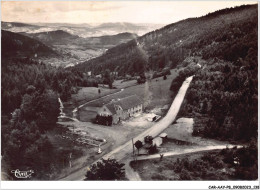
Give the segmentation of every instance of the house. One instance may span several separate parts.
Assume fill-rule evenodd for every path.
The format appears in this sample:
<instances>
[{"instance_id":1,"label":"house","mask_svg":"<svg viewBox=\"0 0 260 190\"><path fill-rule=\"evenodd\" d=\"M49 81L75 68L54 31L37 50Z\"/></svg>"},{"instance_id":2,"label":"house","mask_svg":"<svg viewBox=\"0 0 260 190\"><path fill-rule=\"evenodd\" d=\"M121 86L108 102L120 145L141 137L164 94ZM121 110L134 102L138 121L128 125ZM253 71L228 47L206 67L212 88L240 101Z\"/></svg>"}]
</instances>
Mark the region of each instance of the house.
<instances>
[{"instance_id":1,"label":"house","mask_svg":"<svg viewBox=\"0 0 260 190\"><path fill-rule=\"evenodd\" d=\"M102 108L98 111L98 115L101 116L105 117L112 116L112 123L115 124L116 124L122 120L125 120L135 115L142 113L143 109L143 103L136 95L132 95L121 99L113 100L109 103L102 106Z\"/></svg>"},{"instance_id":2,"label":"house","mask_svg":"<svg viewBox=\"0 0 260 190\"><path fill-rule=\"evenodd\" d=\"M157 147L162 146L160 145L164 142L163 141L161 137L157 137L152 140L152 145L155 146L156 144Z\"/></svg>"},{"instance_id":3,"label":"house","mask_svg":"<svg viewBox=\"0 0 260 190\"><path fill-rule=\"evenodd\" d=\"M114 71L115 72L111 72L110 75L114 76L118 76L118 72Z\"/></svg>"},{"instance_id":4,"label":"house","mask_svg":"<svg viewBox=\"0 0 260 190\"><path fill-rule=\"evenodd\" d=\"M102 74L100 74L98 75L94 76L97 78L102 78Z\"/></svg>"},{"instance_id":5,"label":"house","mask_svg":"<svg viewBox=\"0 0 260 190\"><path fill-rule=\"evenodd\" d=\"M166 141L168 137L166 136L169 136L165 133L161 133L159 136L161 139L162 137L163 142L167 142Z\"/></svg>"}]
</instances>

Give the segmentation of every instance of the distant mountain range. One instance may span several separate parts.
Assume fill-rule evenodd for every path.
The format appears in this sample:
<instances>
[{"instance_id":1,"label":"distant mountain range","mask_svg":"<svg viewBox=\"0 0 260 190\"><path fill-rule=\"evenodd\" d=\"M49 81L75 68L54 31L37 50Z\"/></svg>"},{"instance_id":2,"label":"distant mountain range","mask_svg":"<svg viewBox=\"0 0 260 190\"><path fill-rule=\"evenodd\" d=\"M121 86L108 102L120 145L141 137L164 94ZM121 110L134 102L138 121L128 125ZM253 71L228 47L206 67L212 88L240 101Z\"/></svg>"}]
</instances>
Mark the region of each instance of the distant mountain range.
<instances>
[{"instance_id":1,"label":"distant mountain range","mask_svg":"<svg viewBox=\"0 0 260 190\"><path fill-rule=\"evenodd\" d=\"M71 34L62 30L51 31L47 32L31 33L27 33L23 32L19 33L15 33L8 31L2 30L2 54L6 57L17 57L21 56L30 57L44 61L53 65L66 67L69 66L74 66L80 62L88 60L101 55L108 49L113 47L119 44L128 42L128 41L138 37L136 34L128 33L121 33L114 35L103 36L97 37L93 37L83 38L76 35ZM14 25L23 27L23 25L19 23ZM27 27L31 25L25 25ZM37 57L34 55L37 54Z\"/></svg>"},{"instance_id":2,"label":"distant mountain range","mask_svg":"<svg viewBox=\"0 0 260 190\"><path fill-rule=\"evenodd\" d=\"M38 40L46 44L51 46L54 45L65 45L69 44L80 45L87 45L92 46L89 48L96 48L94 47L98 45L105 46L112 46L127 42L128 41L138 37L138 35L136 34L125 32L126 33L121 33L114 35L108 35L96 37L93 37L83 38L79 36L71 34L62 30L58 30L54 31L47 32L33 33L19 33Z\"/></svg>"},{"instance_id":3,"label":"distant mountain range","mask_svg":"<svg viewBox=\"0 0 260 190\"><path fill-rule=\"evenodd\" d=\"M55 31L44 32L34 33L27 33L23 32L20 34L22 34L40 41L46 44L47 45L51 45L49 46L60 44L66 44L71 43L80 38L79 36L76 36L62 30L57 30Z\"/></svg>"},{"instance_id":4,"label":"distant mountain range","mask_svg":"<svg viewBox=\"0 0 260 190\"><path fill-rule=\"evenodd\" d=\"M138 34L142 34L162 26L158 24L143 24L121 23L86 24L51 23L29 23L7 22L1 22L2 30L20 34L36 40L55 52L56 52L54 57L50 55L51 59L44 58L44 61L53 65L65 66L72 66L84 61L100 56L109 49L115 46L129 41L138 37ZM18 48L17 54L27 54L27 51L23 53L23 50ZM62 55L62 59L57 58L56 54ZM17 35L12 38L15 40ZM8 34L12 36L12 33Z\"/></svg>"},{"instance_id":5,"label":"distant mountain range","mask_svg":"<svg viewBox=\"0 0 260 190\"><path fill-rule=\"evenodd\" d=\"M32 33L49 32L51 31L62 30L69 33L73 35L77 35L84 38L89 37L109 35L115 35L119 33L126 33L124 32L134 33L138 35L142 35L146 33L162 27L164 25L160 24L136 24L121 22L123 23L116 23L90 24L78 24L56 23L39 23L29 24L13 22L2 22L2 29L7 30L12 32L21 33L19 32Z\"/></svg>"},{"instance_id":6,"label":"distant mountain range","mask_svg":"<svg viewBox=\"0 0 260 190\"><path fill-rule=\"evenodd\" d=\"M232 8L228 8L214 12L198 18L192 18L168 25L158 30L150 32L146 34L128 42L109 49L106 53L101 56L77 65L76 68L81 71L92 71L92 73L97 74L107 69L114 71L118 71L120 75L130 74L134 75L148 70L160 70L166 67L174 68L188 57L199 56L205 59L216 57L227 60L235 60L244 55L251 48L257 48L257 22L258 12L257 5L243 5L243 6Z\"/></svg>"}]
</instances>

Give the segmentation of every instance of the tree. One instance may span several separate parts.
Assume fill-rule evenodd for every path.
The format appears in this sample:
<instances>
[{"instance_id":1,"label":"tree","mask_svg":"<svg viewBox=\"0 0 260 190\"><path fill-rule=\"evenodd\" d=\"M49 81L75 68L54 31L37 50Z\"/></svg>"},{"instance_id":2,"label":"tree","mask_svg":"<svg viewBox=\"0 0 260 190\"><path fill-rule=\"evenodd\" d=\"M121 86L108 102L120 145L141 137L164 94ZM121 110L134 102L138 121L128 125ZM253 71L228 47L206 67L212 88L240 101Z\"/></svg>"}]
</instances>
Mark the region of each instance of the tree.
<instances>
[{"instance_id":1,"label":"tree","mask_svg":"<svg viewBox=\"0 0 260 190\"><path fill-rule=\"evenodd\" d=\"M123 170L122 167L126 164L119 163L114 159L110 159L110 158L106 160L102 158L102 160L97 162L97 163L92 165L88 172L86 173L85 177L87 177L83 180L123 180L125 176L124 168Z\"/></svg>"},{"instance_id":2,"label":"tree","mask_svg":"<svg viewBox=\"0 0 260 190\"><path fill-rule=\"evenodd\" d=\"M35 120L37 121L37 123L41 130L50 129L51 129L56 125L57 119L57 118L59 115L60 110L59 109L60 106L58 101L58 97L56 93L54 91L50 90L46 90L45 93L38 97L41 100L37 101L39 102L37 106L37 111Z\"/></svg>"},{"instance_id":3,"label":"tree","mask_svg":"<svg viewBox=\"0 0 260 190\"><path fill-rule=\"evenodd\" d=\"M144 72L142 72L139 74L139 78L137 79L137 83L140 84L145 83L146 82L146 78Z\"/></svg>"},{"instance_id":4,"label":"tree","mask_svg":"<svg viewBox=\"0 0 260 190\"><path fill-rule=\"evenodd\" d=\"M145 143L147 143L151 144L153 139L153 137L149 135L144 138Z\"/></svg>"},{"instance_id":5,"label":"tree","mask_svg":"<svg viewBox=\"0 0 260 190\"><path fill-rule=\"evenodd\" d=\"M109 89L110 88L114 87L112 85L114 80L110 73L110 71L111 70L107 69L104 74L104 83L109 85Z\"/></svg>"},{"instance_id":6,"label":"tree","mask_svg":"<svg viewBox=\"0 0 260 190\"><path fill-rule=\"evenodd\" d=\"M143 145L141 141L139 140L134 143L136 144L134 144L138 151L138 155L139 154L139 150Z\"/></svg>"},{"instance_id":7,"label":"tree","mask_svg":"<svg viewBox=\"0 0 260 190\"><path fill-rule=\"evenodd\" d=\"M36 88L32 85L29 85L26 90L27 95L28 94L33 94L31 93L35 92Z\"/></svg>"},{"instance_id":8,"label":"tree","mask_svg":"<svg viewBox=\"0 0 260 190\"><path fill-rule=\"evenodd\" d=\"M158 150L156 145L157 144L153 145L150 147L148 152L150 153L148 154L154 154L158 152Z\"/></svg>"},{"instance_id":9,"label":"tree","mask_svg":"<svg viewBox=\"0 0 260 190\"><path fill-rule=\"evenodd\" d=\"M34 119L35 119L35 111L37 102L34 101L34 96L32 95L25 94L22 99L21 109L23 116L26 120L30 120L30 121Z\"/></svg>"}]
</instances>

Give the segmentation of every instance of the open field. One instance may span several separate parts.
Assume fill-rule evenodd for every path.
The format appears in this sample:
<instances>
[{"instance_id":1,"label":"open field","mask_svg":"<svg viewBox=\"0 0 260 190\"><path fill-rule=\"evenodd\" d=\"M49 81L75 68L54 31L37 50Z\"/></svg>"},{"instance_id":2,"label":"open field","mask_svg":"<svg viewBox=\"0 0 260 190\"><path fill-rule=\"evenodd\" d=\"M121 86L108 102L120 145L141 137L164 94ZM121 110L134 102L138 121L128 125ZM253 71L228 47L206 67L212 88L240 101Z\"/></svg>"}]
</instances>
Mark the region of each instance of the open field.
<instances>
[{"instance_id":1,"label":"open field","mask_svg":"<svg viewBox=\"0 0 260 190\"><path fill-rule=\"evenodd\" d=\"M107 95L120 91L120 89L113 89L98 87L100 88L92 87L84 87L80 89L77 94L73 94L71 100L63 103L64 105L64 112L67 116L72 117L72 110L79 106L80 105L92 100L94 100ZM91 113L85 114L82 117L82 118L87 117L88 119L88 115L94 114L90 112ZM101 91L101 93L99 95L98 90L99 88ZM89 121L87 118L86 120L82 120L85 121Z\"/></svg>"},{"instance_id":2,"label":"open field","mask_svg":"<svg viewBox=\"0 0 260 190\"><path fill-rule=\"evenodd\" d=\"M137 80L130 80L126 81L120 80L115 80L113 84L114 87L119 89L126 88L131 86L138 85L137 82Z\"/></svg>"},{"instance_id":3,"label":"open field","mask_svg":"<svg viewBox=\"0 0 260 190\"><path fill-rule=\"evenodd\" d=\"M84 87L79 90L77 94L73 94L71 100L68 102L64 102L64 111L67 116L72 117L72 110L77 107L87 102L92 101L81 108L78 114L81 115L77 118L83 121L89 122L95 117L96 113L96 109L92 110L88 109L89 108L85 109L85 107L101 107L105 104L109 102L113 99L121 98L129 96L135 94L145 101L147 96L150 95L149 102L150 102L146 109L149 110L156 108L161 108L166 105L170 104L173 98L173 92L169 90L172 80L177 76L177 72L175 69L171 69L171 75L167 75L167 80L163 80L163 77L153 79L148 83L137 85L135 80L131 80L123 82L120 80L115 80L113 85L118 89L112 89L99 87L102 93L98 94L98 88L94 87Z\"/></svg>"},{"instance_id":4,"label":"open field","mask_svg":"<svg viewBox=\"0 0 260 190\"><path fill-rule=\"evenodd\" d=\"M84 87L80 89L77 94L73 94L72 96L72 100L75 101L79 102L77 103L79 104L95 99L100 97L116 92L121 90L117 89L113 89L98 87L100 88L94 87ZM98 93L98 89L100 89L100 94Z\"/></svg>"},{"instance_id":5,"label":"open field","mask_svg":"<svg viewBox=\"0 0 260 190\"><path fill-rule=\"evenodd\" d=\"M149 88L146 87L146 84L142 84L134 86L129 87L125 89L119 93L106 97L90 103L90 104L87 105L90 106L100 107L104 104L108 103L109 102L113 99L121 98L129 96L135 94L144 100L145 99L145 95L150 92L152 97L151 98L151 102L148 106L147 108L149 109L154 108L157 106L162 106L166 104L170 104L171 103L173 98L172 95L173 94L170 90L170 86L172 81L176 76L178 74L174 71L176 70L171 70L172 74L168 76L167 80L163 80L162 76L161 78L152 79L150 83L149 81L148 84ZM146 91L148 90L149 92Z\"/></svg>"},{"instance_id":6,"label":"open field","mask_svg":"<svg viewBox=\"0 0 260 190\"><path fill-rule=\"evenodd\" d=\"M151 82L150 82L146 84L142 84L128 87L118 93L98 99L98 100L91 102L82 108L79 113L80 115L79 119L82 121L91 121L91 120L95 114L96 110L83 109L86 107L101 107L105 104L110 102L113 99L123 98L131 95L135 94L145 102L147 102L147 94L151 96L149 99L149 103L147 107L146 106L146 111L158 108L162 108L163 106L171 104L173 97L173 92L169 90L172 81L177 75L176 71L175 70L171 70L171 75L167 76L167 80L163 80L162 76L161 78L152 79ZM89 94L93 94L92 98L93 97L95 96L95 92ZM160 110L158 110L156 114L160 114ZM79 92L80 93L82 97L83 92ZM132 81L128 81L126 82L132 83ZM109 90L104 93L109 93ZM86 93L88 89L85 89ZM116 91L110 91L112 93ZM93 90L95 89L91 89L89 90Z\"/></svg>"}]
</instances>

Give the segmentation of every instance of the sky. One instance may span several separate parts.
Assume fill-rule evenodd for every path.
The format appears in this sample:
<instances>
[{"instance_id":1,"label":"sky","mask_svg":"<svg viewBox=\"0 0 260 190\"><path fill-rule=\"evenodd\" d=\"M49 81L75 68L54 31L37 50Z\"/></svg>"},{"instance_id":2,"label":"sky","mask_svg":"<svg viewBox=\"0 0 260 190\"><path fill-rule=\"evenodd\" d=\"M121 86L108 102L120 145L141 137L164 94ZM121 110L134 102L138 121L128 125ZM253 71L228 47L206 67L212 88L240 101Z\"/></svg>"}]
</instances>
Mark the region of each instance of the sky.
<instances>
[{"instance_id":1,"label":"sky","mask_svg":"<svg viewBox=\"0 0 260 190\"><path fill-rule=\"evenodd\" d=\"M197 17L202 16L210 12L213 12L220 9L237 6L244 4L256 4L258 1L83 1L15 1L2 1L1 6L1 13L2 21L11 22L36 23L73 23L77 24L82 23L96 23L119 22L144 23L154 23L167 24L177 22L177 21L192 17Z\"/></svg>"}]
</instances>

